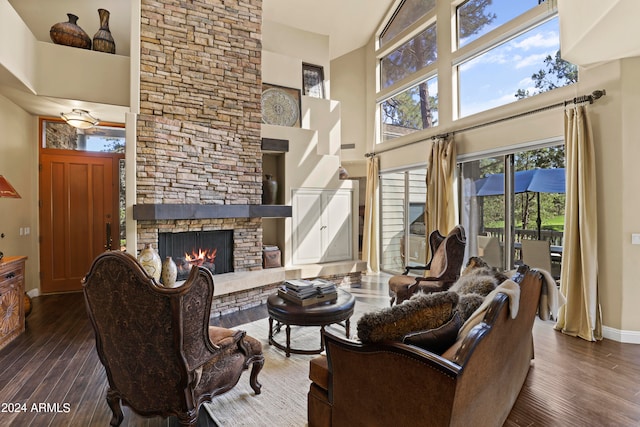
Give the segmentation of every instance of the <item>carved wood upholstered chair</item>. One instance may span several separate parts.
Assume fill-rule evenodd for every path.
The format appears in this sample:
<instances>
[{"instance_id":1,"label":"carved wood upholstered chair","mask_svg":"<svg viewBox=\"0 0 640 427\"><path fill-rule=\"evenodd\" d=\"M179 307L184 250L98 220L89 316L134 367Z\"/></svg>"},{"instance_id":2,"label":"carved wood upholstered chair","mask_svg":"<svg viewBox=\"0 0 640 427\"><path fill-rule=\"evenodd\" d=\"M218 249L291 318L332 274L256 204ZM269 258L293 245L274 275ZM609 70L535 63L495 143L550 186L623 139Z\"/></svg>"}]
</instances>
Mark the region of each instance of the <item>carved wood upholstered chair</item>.
<instances>
[{"instance_id":1,"label":"carved wood upholstered chair","mask_svg":"<svg viewBox=\"0 0 640 427\"><path fill-rule=\"evenodd\" d=\"M118 426L123 420L121 402L142 416L163 416L176 415L181 425L195 426L201 404L233 388L238 382L242 372L252 365L250 384L255 393L259 395L261 386L257 378L264 362L261 343L244 332L208 326L214 289L213 278L208 270L194 267L184 285L174 288L164 288L151 279L134 257L123 252L112 251L103 253L96 258L82 284L88 313L95 332L96 350L105 368L108 380L107 402L113 413L111 426Z\"/></svg>"},{"instance_id":2,"label":"carved wood upholstered chair","mask_svg":"<svg viewBox=\"0 0 640 427\"><path fill-rule=\"evenodd\" d=\"M408 299L415 293L419 291L428 292L434 292L448 289L460 276L463 261L466 242L466 235L463 227L459 225L451 230L447 236L443 236L437 229L429 235L429 242L432 256L428 264L421 266L407 266L402 275L392 276L388 283L389 287L390 304L399 304ZM421 276L409 276L410 271L418 271L424 273L429 270L429 275L425 277Z\"/></svg>"}]
</instances>

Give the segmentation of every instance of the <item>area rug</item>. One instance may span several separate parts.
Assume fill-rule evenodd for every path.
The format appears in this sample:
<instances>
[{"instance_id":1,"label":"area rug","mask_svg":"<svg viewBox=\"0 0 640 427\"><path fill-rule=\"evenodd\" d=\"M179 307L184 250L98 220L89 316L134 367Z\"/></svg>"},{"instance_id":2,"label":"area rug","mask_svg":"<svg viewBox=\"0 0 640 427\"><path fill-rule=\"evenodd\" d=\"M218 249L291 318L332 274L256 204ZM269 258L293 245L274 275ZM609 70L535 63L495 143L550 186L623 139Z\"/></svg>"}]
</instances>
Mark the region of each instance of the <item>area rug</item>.
<instances>
[{"instance_id":1,"label":"area rug","mask_svg":"<svg viewBox=\"0 0 640 427\"><path fill-rule=\"evenodd\" d=\"M250 426L255 427L267 426L290 427L307 426L307 395L310 384L308 377L310 360L317 355L302 355L292 354L288 359L283 351L268 343L268 318L239 326L233 329L245 330L247 334L262 341L265 364L258 378L263 387L260 395L255 395L249 385L249 372L244 372L238 384L230 391L214 398L213 402L203 405L214 422L220 427ZM291 348L314 349L320 347L320 328L291 326ZM355 337L357 320L364 313L376 310L375 306L357 301L354 314L351 319L351 337ZM332 325L325 328L343 337L346 331L341 326ZM284 329L274 337L279 342L285 343L285 333Z\"/></svg>"}]
</instances>

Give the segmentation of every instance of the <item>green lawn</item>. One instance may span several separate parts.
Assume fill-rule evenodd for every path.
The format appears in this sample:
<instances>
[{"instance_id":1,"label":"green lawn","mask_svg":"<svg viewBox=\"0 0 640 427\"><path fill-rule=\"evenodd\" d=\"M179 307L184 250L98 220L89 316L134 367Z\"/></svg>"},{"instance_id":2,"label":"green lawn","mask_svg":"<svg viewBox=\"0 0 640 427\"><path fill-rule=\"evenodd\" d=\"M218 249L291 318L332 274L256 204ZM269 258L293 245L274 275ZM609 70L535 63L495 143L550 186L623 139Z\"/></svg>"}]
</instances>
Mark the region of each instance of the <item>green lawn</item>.
<instances>
[{"instance_id":1,"label":"green lawn","mask_svg":"<svg viewBox=\"0 0 640 427\"><path fill-rule=\"evenodd\" d=\"M564 228L564 217L565 216L561 215L560 216L556 216L543 221L542 228L545 229L551 229L555 231L559 231L562 232Z\"/></svg>"}]
</instances>

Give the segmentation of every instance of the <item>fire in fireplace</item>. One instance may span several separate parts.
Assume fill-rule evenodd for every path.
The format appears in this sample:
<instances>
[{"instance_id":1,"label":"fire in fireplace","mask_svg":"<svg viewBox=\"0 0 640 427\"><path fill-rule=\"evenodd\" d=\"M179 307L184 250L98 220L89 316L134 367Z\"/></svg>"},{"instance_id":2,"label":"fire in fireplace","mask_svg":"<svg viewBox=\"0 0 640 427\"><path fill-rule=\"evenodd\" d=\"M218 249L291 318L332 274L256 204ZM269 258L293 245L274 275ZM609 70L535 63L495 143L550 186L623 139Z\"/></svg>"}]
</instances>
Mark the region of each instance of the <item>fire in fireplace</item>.
<instances>
[{"instance_id":1,"label":"fire in fireplace","mask_svg":"<svg viewBox=\"0 0 640 427\"><path fill-rule=\"evenodd\" d=\"M177 266L178 272L177 280L185 280L193 266L201 266L216 274L228 273L233 271L233 230L185 232L177 233L159 233L158 251L162 259L168 256L172 257Z\"/></svg>"}]
</instances>

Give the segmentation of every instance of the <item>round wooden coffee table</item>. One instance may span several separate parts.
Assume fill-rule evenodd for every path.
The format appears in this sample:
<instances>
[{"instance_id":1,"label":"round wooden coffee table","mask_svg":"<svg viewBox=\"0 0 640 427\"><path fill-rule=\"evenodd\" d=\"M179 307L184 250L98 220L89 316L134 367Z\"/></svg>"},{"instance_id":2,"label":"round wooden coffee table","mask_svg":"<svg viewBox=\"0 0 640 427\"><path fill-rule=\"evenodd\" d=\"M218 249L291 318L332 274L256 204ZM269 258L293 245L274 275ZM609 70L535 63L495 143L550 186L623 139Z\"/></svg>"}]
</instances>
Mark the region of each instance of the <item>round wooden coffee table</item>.
<instances>
[{"instance_id":1,"label":"round wooden coffee table","mask_svg":"<svg viewBox=\"0 0 640 427\"><path fill-rule=\"evenodd\" d=\"M267 300L267 306L269 317L269 343L284 351L288 358L291 353L300 354L318 354L325 350L322 335L325 326L332 324L339 324L345 328L346 337L349 338L350 326L350 318L354 312L355 298L348 292L338 288L337 299L331 302L326 302L315 305L305 306L286 301L276 294L269 296ZM320 348L311 350L291 348L291 325L302 326L321 326L320 341ZM281 325L285 325L286 337L286 346L274 340L274 335L281 331ZM274 327L273 323L274 319L277 323Z\"/></svg>"}]
</instances>

